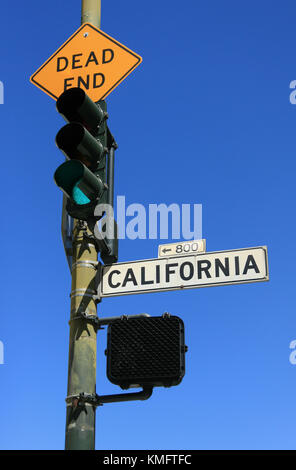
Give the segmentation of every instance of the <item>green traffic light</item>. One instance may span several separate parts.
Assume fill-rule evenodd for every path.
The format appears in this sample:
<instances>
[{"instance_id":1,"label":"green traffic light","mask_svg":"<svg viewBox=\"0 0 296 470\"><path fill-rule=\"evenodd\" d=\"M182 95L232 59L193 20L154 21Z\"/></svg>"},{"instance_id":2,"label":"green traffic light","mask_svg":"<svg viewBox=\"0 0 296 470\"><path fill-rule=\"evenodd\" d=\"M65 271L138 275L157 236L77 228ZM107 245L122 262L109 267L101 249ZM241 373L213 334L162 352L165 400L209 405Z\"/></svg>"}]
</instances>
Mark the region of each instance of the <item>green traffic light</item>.
<instances>
[{"instance_id":1,"label":"green traffic light","mask_svg":"<svg viewBox=\"0 0 296 470\"><path fill-rule=\"evenodd\" d=\"M79 187L80 180L78 183L77 182L73 188L72 193L72 195L73 199L76 204L81 205L87 204L92 201L90 201L90 200L83 192Z\"/></svg>"},{"instance_id":2,"label":"green traffic light","mask_svg":"<svg viewBox=\"0 0 296 470\"><path fill-rule=\"evenodd\" d=\"M77 160L70 160L72 161L67 161L58 167L54 175L54 179L56 183L73 202L79 205L87 204L99 198L103 193L104 189L104 185L101 180L88 169L84 164Z\"/></svg>"}]
</instances>

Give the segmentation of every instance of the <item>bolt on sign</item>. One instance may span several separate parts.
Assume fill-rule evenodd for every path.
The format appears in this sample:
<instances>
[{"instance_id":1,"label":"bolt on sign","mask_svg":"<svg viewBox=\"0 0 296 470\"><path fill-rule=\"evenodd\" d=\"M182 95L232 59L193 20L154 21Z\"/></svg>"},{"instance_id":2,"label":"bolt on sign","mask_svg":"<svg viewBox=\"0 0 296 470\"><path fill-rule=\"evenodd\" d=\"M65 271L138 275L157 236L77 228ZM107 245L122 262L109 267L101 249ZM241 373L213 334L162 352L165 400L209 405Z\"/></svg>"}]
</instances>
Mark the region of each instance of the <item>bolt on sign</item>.
<instances>
[{"instance_id":1,"label":"bolt on sign","mask_svg":"<svg viewBox=\"0 0 296 470\"><path fill-rule=\"evenodd\" d=\"M85 90L89 97L96 102L103 99L113 91L115 87L125 79L142 61L141 57L105 33L88 23L84 23L30 78L30 81L50 96L56 100L67 89L73 87L80 87Z\"/></svg>"}]
</instances>

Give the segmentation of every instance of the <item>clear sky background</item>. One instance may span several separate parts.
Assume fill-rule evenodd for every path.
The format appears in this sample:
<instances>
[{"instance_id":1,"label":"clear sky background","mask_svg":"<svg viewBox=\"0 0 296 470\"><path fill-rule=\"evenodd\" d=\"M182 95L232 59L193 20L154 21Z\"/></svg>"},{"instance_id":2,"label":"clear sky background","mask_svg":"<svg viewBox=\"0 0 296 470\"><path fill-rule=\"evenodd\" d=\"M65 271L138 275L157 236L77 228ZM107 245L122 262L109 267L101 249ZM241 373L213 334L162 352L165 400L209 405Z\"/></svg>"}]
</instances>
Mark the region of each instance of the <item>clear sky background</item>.
<instances>
[{"instance_id":1,"label":"clear sky background","mask_svg":"<svg viewBox=\"0 0 296 470\"><path fill-rule=\"evenodd\" d=\"M168 0L147 2L102 0L102 30L142 56L144 62L108 96L109 125L119 145L116 155L115 180L116 195L125 195L127 204L174 203L203 204L203 233L209 251L268 245L270 282L130 296L106 299L98 307L99 316L146 313L157 316L167 311L184 319L187 346L186 373L181 385L168 389L156 388L151 398L144 402L107 404L97 409L96 449L296 449L295 432L296 408L295 402L296 366L289 363L290 342L296 338L295 293L295 199L296 149L295 140L296 106L290 103L290 82L296 79L296 7L294 1L186 1ZM80 25L81 0L30 1L2 4L0 39L0 80L4 83L5 101L0 107L2 180L1 189L2 212L0 273L1 297L0 338L4 345L4 364L0 365L0 449L63 449L64 445L71 277L64 253L60 230L62 193L53 182L54 170L65 160L53 141L64 122L55 109L55 101L29 82L29 77ZM160 240L126 240L119 243L119 261L155 258ZM120 389L106 380L106 332L98 331L97 394L119 393Z\"/></svg>"}]
</instances>

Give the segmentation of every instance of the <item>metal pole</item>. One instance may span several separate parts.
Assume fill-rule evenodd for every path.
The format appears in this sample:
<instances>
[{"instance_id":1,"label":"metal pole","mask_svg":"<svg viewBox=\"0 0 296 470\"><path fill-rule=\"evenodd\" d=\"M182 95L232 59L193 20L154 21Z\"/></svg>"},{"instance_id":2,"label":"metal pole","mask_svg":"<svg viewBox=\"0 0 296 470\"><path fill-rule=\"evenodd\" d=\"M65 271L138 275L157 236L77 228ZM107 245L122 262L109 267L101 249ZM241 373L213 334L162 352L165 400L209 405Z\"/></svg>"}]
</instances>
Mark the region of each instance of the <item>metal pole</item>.
<instances>
[{"instance_id":1,"label":"metal pole","mask_svg":"<svg viewBox=\"0 0 296 470\"><path fill-rule=\"evenodd\" d=\"M87 22L92 24L98 28L100 28L101 22L101 0L82 0L81 20L81 24L85 23Z\"/></svg>"},{"instance_id":2,"label":"metal pole","mask_svg":"<svg viewBox=\"0 0 296 470\"><path fill-rule=\"evenodd\" d=\"M96 327L92 323L86 322L81 313L97 317L97 303L94 297L96 293L96 282L98 253L95 244L91 239L86 223L75 219L72 238L73 248L70 328L68 374L66 425L65 450L95 450L95 407L86 402L83 407L77 405L78 401L75 397L81 393L96 394L96 360L97 340ZM89 22L100 28L101 8L101 0L82 0L82 6L81 23Z\"/></svg>"},{"instance_id":3,"label":"metal pole","mask_svg":"<svg viewBox=\"0 0 296 470\"><path fill-rule=\"evenodd\" d=\"M107 202L112 208L114 205L114 166L115 150L113 146L112 146L109 152L108 161L108 198Z\"/></svg>"}]
</instances>

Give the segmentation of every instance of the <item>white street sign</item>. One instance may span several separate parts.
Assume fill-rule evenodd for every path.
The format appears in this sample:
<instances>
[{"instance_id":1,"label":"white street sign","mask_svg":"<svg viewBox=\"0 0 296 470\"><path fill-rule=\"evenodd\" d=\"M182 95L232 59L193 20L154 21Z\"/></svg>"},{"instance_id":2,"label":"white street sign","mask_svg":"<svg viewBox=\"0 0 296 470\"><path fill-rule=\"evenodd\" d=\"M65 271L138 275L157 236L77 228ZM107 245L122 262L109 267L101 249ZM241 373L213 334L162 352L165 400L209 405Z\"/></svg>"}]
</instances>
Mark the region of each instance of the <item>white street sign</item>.
<instances>
[{"instance_id":1,"label":"white street sign","mask_svg":"<svg viewBox=\"0 0 296 470\"><path fill-rule=\"evenodd\" d=\"M102 266L102 275L98 293L99 297L105 297L182 289L257 282L269 280L267 253L267 246L260 247L211 252L172 258L162 258L138 261Z\"/></svg>"},{"instance_id":2,"label":"white street sign","mask_svg":"<svg viewBox=\"0 0 296 470\"><path fill-rule=\"evenodd\" d=\"M170 257L185 256L191 254L205 252L206 250L206 242L205 238L200 240L193 240L162 245L159 245L158 250L158 257L161 258L166 257Z\"/></svg>"}]
</instances>

